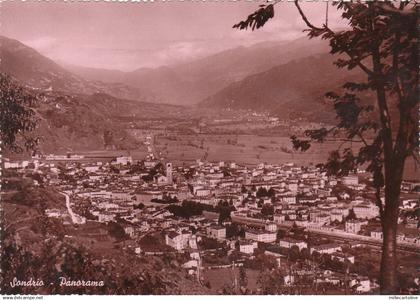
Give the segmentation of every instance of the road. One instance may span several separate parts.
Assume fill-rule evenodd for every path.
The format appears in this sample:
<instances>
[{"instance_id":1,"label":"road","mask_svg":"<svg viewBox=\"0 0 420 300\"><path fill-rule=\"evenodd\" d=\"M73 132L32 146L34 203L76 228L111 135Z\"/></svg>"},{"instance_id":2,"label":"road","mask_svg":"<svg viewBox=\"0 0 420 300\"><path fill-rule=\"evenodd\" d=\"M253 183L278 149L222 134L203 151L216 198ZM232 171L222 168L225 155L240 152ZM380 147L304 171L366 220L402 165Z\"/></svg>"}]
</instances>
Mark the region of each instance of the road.
<instances>
[{"instance_id":1,"label":"road","mask_svg":"<svg viewBox=\"0 0 420 300\"><path fill-rule=\"evenodd\" d=\"M69 214L71 218L73 224L83 224L86 222L85 218L78 215L74 213L71 207L70 202L70 197L67 193L63 192L59 192L66 197L66 206Z\"/></svg>"},{"instance_id":2,"label":"road","mask_svg":"<svg viewBox=\"0 0 420 300\"><path fill-rule=\"evenodd\" d=\"M155 135L151 135L151 142L150 146L153 154L155 158L155 159L159 160L160 158L160 154L156 148L155 143L156 136Z\"/></svg>"}]
</instances>

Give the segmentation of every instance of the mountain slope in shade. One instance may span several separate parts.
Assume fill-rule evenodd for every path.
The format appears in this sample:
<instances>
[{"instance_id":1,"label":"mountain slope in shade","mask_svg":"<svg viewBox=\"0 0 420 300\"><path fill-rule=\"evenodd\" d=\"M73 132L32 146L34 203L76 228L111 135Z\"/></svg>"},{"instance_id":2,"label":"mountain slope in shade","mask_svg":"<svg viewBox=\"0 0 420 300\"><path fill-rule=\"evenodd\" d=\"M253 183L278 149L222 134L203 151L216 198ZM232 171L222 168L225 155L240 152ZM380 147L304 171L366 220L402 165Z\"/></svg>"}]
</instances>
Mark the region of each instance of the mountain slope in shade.
<instances>
[{"instance_id":1,"label":"mountain slope in shade","mask_svg":"<svg viewBox=\"0 0 420 300\"><path fill-rule=\"evenodd\" d=\"M143 99L144 97L137 88L132 87L119 83L111 84L107 84L97 81L89 81L73 74L56 63L52 60L42 55L33 49L16 40L10 39L6 37L0 36L0 56L1 62L0 67L0 71L9 74L23 84L29 87L42 90L49 90L90 94L100 92L104 92L117 97L132 99Z\"/></svg>"},{"instance_id":2,"label":"mountain slope in shade","mask_svg":"<svg viewBox=\"0 0 420 300\"><path fill-rule=\"evenodd\" d=\"M325 92L338 90L346 81L359 80L362 75L357 70L351 71L336 68L333 62L336 58L329 54L321 54L292 61L263 72L249 76L244 79L230 85L204 100L200 104L207 107L239 109L248 109L273 112L284 118L293 118L302 117L311 120L330 120L335 116L331 105L326 103L324 99Z\"/></svg>"},{"instance_id":3,"label":"mountain slope in shade","mask_svg":"<svg viewBox=\"0 0 420 300\"><path fill-rule=\"evenodd\" d=\"M58 92L45 92L35 106L36 117L39 121L36 129L32 132L33 136L39 137L41 141L39 147L40 153L48 153L87 150L119 150L140 149L144 147L143 142L138 140L128 133L126 129L129 125L129 121L124 120L138 117L139 118L168 118L181 115L183 111L183 107L120 99L101 93L89 95L73 94Z\"/></svg>"},{"instance_id":4,"label":"mountain slope in shade","mask_svg":"<svg viewBox=\"0 0 420 300\"><path fill-rule=\"evenodd\" d=\"M159 67L154 69L148 68L139 69L132 72L126 72L69 66L68 68L80 76L88 79L97 78L105 82L119 82L136 87L142 85L142 90L156 101L177 104L195 104L232 83L253 74L267 70L275 66L292 60L319 53L326 53L328 49L327 42L320 40L309 40L305 37L291 42L268 41L248 47L240 47L228 50L203 58L175 65Z\"/></svg>"}]
</instances>

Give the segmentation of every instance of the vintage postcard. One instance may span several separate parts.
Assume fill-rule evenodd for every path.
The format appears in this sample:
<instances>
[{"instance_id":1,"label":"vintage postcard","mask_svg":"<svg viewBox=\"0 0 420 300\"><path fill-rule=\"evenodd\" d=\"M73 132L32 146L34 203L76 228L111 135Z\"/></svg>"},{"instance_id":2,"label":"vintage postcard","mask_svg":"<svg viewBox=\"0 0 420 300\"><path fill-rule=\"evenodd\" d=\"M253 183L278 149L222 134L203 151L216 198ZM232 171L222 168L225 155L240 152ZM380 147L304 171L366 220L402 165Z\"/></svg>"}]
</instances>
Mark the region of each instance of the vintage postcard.
<instances>
[{"instance_id":1,"label":"vintage postcard","mask_svg":"<svg viewBox=\"0 0 420 300\"><path fill-rule=\"evenodd\" d=\"M418 64L417 1L345 1L263 0L187 1L176 0L32 1L1 1L0 6L1 185L1 293L6 300L21 295L195 295L356 295L391 295L417 300L420 286L420 214Z\"/></svg>"}]
</instances>

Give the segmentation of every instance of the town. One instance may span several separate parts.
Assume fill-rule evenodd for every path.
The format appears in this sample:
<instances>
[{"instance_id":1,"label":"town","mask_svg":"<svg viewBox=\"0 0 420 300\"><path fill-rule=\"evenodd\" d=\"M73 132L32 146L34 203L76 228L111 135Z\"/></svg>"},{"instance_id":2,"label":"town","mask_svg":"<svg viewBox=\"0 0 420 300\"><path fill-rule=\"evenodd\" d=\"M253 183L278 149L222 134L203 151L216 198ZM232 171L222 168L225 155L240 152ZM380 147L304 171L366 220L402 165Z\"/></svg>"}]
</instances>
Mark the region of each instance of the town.
<instances>
[{"instance_id":1,"label":"town","mask_svg":"<svg viewBox=\"0 0 420 300\"><path fill-rule=\"evenodd\" d=\"M123 249L139 256L158 255L175 252L184 254L182 263L186 276L219 293L261 293L304 294L314 290L342 294L374 294L378 289L379 264L382 236L378 208L368 174L362 170L339 179L314 166L298 166L292 163L277 165L261 163L251 168L232 162L209 162L198 160L193 164L176 166L163 158L157 159L151 146L144 160L135 161L129 156L118 156L109 161L86 161L82 155L51 155L44 157L35 157L26 161L4 161L5 171L13 171L23 177L31 178L35 186L53 186L64 196L65 205L47 208L45 212L48 218L59 220L63 225L71 227L64 238L88 245L99 244L110 239L123 243ZM420 254L420 236L418 211L420 183L405 181L402 186L401 205L397 242L401 254L400 267L407 280L404 284L407 293L414 293L419 288L420 268L412 264Z\"/></svg>"}]
</instances>

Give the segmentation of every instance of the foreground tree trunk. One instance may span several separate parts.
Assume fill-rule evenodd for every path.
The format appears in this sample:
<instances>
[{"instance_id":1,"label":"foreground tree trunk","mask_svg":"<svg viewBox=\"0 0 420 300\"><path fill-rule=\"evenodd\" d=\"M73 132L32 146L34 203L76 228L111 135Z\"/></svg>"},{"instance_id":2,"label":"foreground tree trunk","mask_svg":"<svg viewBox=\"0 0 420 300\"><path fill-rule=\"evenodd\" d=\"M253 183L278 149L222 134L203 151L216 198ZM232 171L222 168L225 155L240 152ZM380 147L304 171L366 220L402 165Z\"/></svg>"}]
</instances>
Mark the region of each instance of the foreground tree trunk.
<instances>
[{"instance_id":1,"label":"foreground tree trunk","mask_svg":"<svg viewBox=\"0 0 420 300\"><path fill-rule=\"evenodd\" d=\"M380 280L380 294L397 294L398 287L397 284L397 246L396 242L397 230L397 221L390 220L395 218L398 219L398 210L397 213L393 212L388 213L392 215L392 217L387 218L386 224L383 225L383 241L382 250Z\"/></svg>"},{"instance_id":2,"label":"foreground tree trunk","mask_svg":"<svg viewBox=\"0 0 420 300\"><path fill-rule=\"evenodd\" d=\"M404 157L394 157L394 160L388 160L385 169L386 180L385 191L385 207L382 218L381 216L383 235L383 239L381 263L380 282L380 294L398 294L399 292L398 280L397 245L397 234L399 211L401 185L402 181L405 159Z\"/></svg>"},{"instance_id":3,"label":"foreground tree trunk","mask_svg":"<svg viewBox=\"0 0 420 300\"><path fill-rule=\"evenodd\" d=\"M328 135L345 132L348 139L352 142L357 136L364 145L355 156L351 148L331 152L328 162L324 165L331 174L342 176L355 171L357 166L364 166L372 175L376 201L379 208L383 234L383 238L380 283L380 294L397 294L401 292L398 282L397 257L397 233L401 185L406 157L413 156L417 162L418 154L418 37L417 33L418 21L418 4L414 1L334 1L338 10L343 10L342 18L349 21L350 29L334 31L328 25L328 13L324 24L317 26L310 22L300 6L301 0L294 0L294 4L306 26L309 38L320 37L330 41L331 54L348 55L347 59L339 58L335 64L340 68L353 69L357 67L367 75L366 82L348 82L343 85L345 92L339 94L332 92L326 94L327 98L332 98L339 122L333 129L321 128L314 130L306 130L305 134L309 139L300 139L295 136L291 137L295 150L305 151L309 149L312 141L323 142ZM246 29L258 29L274 16L274 5L281 2L276 0L271 4L262 6L245 20L235 24L233 28ZM356 95L363 91L371 91L376 93L376 97L372 98L371 105L364 104L361 98ZM371 144L365 137L371 137L373 132L375 136ZM380 198L385 194L385 204ZM362 94L366 101L371 99Z\"/></svg>"}]
</instances>

